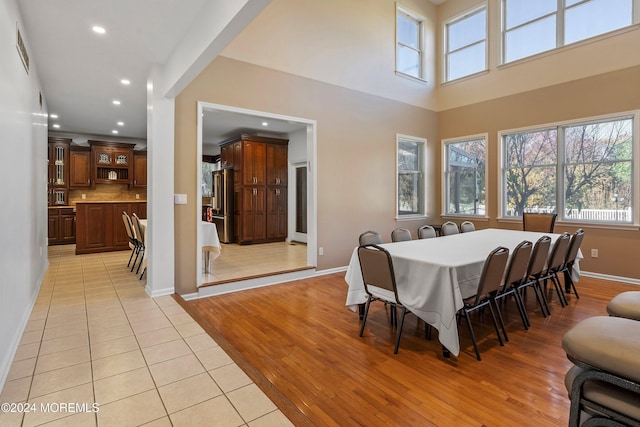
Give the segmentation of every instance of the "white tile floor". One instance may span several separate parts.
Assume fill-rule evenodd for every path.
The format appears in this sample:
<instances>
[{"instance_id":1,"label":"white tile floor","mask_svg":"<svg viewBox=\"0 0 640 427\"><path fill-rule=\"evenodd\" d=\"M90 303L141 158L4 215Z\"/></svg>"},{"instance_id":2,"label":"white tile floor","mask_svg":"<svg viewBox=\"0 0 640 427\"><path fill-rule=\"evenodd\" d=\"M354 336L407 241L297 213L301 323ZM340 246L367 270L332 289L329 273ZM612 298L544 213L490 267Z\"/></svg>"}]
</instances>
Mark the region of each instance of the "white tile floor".
<instances>
[{"instance_id":1,"label":"white tile floor","mask_svg":"<svg viewBox=\"0 0 640 427\"><path fill-rule=\"evenodd\" d=\"M73 245L49 247L50 265L0 398L0 402L27 403L32 412L0 413L0 426L196 426L287 426L293 425L218 345L182 308L171 296L151 299L144 290L144 283L126 268L129 252L120 252L75 256ZM60 408L65 404L71 404L69 409Z\"/></svg>"}]
</instances>

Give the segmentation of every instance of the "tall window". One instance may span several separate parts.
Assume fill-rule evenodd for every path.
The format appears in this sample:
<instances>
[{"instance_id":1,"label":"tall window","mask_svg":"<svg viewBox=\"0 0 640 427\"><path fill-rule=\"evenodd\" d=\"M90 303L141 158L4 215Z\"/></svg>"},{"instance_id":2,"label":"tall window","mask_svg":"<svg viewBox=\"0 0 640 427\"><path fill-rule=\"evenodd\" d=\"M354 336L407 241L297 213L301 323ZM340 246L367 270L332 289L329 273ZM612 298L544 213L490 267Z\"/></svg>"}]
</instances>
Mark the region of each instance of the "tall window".
<instances>
[{"instance_id":1,"label":"tall window","mask_svg":"<svg viewBox=\"0 0 640 427\"><path fill-rule=\"evenodd\" d=\"M408 76L423 80L423 26L424 18L404 8L398 6L396 14L396 72Z\"/></svg>"},{"instance_id":2,"label":"tall window","mask_svg":"<svg viewBox=\"0 0 640 427\"><path fill-rule=\"evenodd\" d=\"M482 6L450 21L445 24L445 38L446 42L445 53L445 81L450 81L477 73L487 69L487 45L486 41L487 37L487 29L486 6Z\"/></svg>"},{"instance_id":3,"label":"tall window","mask_svg":"<svg viewBox=\"0 0 640 427\"><path fill-rule=\"evenodd\" d=\"M633 21L633 0L521 0L503 0L503 62L506 63L602 34L631 25Z\"/></svg>"},{"instance_id":4,"label":"tall window","mask_svg":"<svg viewBox=\"0 0 640 427\"><path fill-rule=\"evenodd\" d=\"M486 135L444 141L444 157L445 189L443 193L444 199L444 214L467 215L486 215L486 209Z\"/></svg>"},{"instance_id":5,"label":"tall window","mask_svg":"<svg viewBox=\"0 0 640 427\"><path fill-rule=\"evenodd\" d=\"M567 221L625 223L633 223L634 189L633 185L634 141L634 121L638 119L636 114L626 116L566 124L535 130L502 134L503 158L503 217L519 217L524 212L557 212L560 219Z\"/></svg>"},{"instance_id":6,"label":"tall window","mask_svg":"<svg viewBox=\"0 0 640 427\"><path fill-rule=\"evenodd\" d=\"M424 162L426 140L418 138L403 136L397 136L397 217L418 216L425 216L425 175L424 171L425 161Z\"/></svg>"}]
</instances>

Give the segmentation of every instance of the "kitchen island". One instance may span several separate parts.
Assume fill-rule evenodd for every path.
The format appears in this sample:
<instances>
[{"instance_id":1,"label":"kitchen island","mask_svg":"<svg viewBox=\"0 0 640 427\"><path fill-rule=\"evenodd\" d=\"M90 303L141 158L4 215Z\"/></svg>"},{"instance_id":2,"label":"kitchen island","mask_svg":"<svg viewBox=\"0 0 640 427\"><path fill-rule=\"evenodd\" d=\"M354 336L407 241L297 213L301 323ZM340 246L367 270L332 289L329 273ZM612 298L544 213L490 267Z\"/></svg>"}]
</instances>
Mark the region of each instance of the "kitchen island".
<instances>
[{"instance_id":1,"label":"kitchen island","mask_svg":"<svg viewBox=\"0 0 640 427\"><path fill-rule=\"evenodd\" d=\"M146 201L130 200L132 201L76 201L76 254L83 254L124 250L129 250L129 239L122 218L122 211L126 212L131 216L134 212L141 218L146 218Z\"/></svg>"}]
</instances>

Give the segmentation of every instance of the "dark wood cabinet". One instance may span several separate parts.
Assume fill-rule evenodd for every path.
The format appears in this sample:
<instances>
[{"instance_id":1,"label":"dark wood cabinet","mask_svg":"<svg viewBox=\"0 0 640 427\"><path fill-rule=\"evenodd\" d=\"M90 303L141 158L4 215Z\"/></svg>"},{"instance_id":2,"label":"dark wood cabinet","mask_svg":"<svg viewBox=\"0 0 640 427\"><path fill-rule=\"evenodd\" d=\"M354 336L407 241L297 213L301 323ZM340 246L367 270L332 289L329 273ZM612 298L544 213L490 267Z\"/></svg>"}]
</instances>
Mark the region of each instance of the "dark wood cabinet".
<instances>
[{"instance_id":1,"label":"dark wood cabinet","mask_svg":"<svg viewBox=\"0 0 640 427\"><path fill-rule=\"evenodd\" d=\"M70 151L70 155L69 170L70 168L69 185L69 189L78 189L89 188L91 185L91 153L89 147L71 146Z\"/></svg>"},{"instance_id":2,"label":"dark wood cabinet","mask_svg":"<svg viewBox=\"0 0 640 427\"><path fill-rule=\"evenodd\" d=\"M71 139L50 137L48 140L48 206L60 206L67 205L68 201L69 177L69 152Z\"/></svg>"},{"instance_id":3,"label":"dark wood cabinet","mask_svg":"<svg viewBox=\"0 0 640 427\"><path fill-rule=\"evenodd\" d=\"M134 212L142 219L146 218L146 202L132 202L77 202L76 207L77 224L76 247L76 254L81 254L125 250L129 249L129 241L122 217L122 212L125 211L131 216Z\"/></svg>"},{"instance_id":4,"label":"dark wood cabinet","mask_svg":"<svg viewBox=\"0 0 640 427\"><path fill-rule=\"evenodd\" d=\"M133 151L133 188L147 188L147 151Z\"/></svg>"},{"instance_id":5,"label":"dark wood cabinet","mask_svg":"<svg viewBox=\"0 0 640 427\"><path fill-rule=\"evenodd\" d=\"M221 143L221 157L222 165L233 165L234 177L234 241L243 244L285 240L287 236L287 208L288 140L244 134Z\"/></svg>"},{"instance_id":6,"label":"dark wood cabinet","mask_svg":"<svg viewBox=\"0 0 640 427\"><path fill-rule=\"evenodd\" d=\"M131 187L133 180L133 148L135 144L109 142L89 140L92 154L92 183L109 184L117 183L122 184L127 184Z\"/></svg>"},{"instance_id":7,"label":"dark wood cabinet","mask_svg":"<svg viewBox=\"0 0 640 427\"><path fill-rule=\"evenodd\" d=\"M48 211L48 245L68 244L72 244L76 242L76 216L73 208L69 207L50 207Z\"/></svg>"}]
</instances>

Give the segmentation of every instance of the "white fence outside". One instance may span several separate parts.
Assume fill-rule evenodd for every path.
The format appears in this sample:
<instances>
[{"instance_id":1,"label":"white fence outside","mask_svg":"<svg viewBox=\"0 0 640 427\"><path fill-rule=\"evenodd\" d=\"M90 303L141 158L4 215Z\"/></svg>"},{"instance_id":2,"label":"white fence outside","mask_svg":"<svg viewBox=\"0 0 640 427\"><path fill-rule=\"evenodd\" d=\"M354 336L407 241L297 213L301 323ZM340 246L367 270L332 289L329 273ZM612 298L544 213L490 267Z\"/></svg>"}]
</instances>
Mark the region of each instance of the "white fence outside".
<instances>
[{"instance_id":1,"label":"white fence outside","mask_svg":"<svg viewBox=\"0 0 640 427\"><path fill-rule=\"evenodd\" d=\"M631 223L632 221L632 211L630 207L625 209L569 209L565 211L564 219L579 221L593 221ZM530 207L525 209L526 212L531 213L555 213L555 206L537 207ZM508 214L515 216L513 211Z\"/></svg>"}]
</instances>

